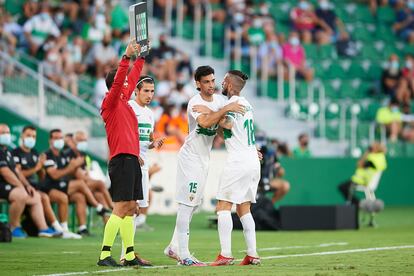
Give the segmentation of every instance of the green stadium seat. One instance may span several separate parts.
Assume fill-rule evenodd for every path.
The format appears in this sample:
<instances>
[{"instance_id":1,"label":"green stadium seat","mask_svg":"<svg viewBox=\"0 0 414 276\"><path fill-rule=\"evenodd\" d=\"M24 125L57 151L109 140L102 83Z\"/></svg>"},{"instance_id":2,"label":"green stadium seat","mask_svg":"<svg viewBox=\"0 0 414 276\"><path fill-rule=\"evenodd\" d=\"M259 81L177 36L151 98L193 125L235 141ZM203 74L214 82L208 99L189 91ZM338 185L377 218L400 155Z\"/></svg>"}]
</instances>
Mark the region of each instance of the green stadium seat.
<instances>
[{"instance_id":1,"label":"green stadium seat","mask_svg":"<svg viewBox=\"0 0 414 276\"><path fill-rule=\"evenodd\" d=\"M314 44L304 44L303 47L304 47L307 58L317 58L318 56L318 46Z\"/></svg>"},{"instance_id":2,"label":"green stadium seat","mask_svg":"<svg viewBox=\"0 0 414 276\"><path fill-rule=\"evenodd\" d=\"M318 58L321 59L337 59L337 55L336 48L333 46L335 45L321 45L323 46L319 46L318 51Z\"/></svg>"},{"instance_id":3,"label":"green stadium seat","mask_svg":"<svg viewBox=\"0 0 414 276\"><path fill-rule=\"evenodd\" d=\"M355 19L358 21L368 23L374 23L375 21L375 19L370 10L368 6L369 5L357 5L357 7L355 11Z\"/></svg>"},{"instance_id":4,"label":"green stadium seat","mask_svg":"<svg viewBox=\"0 0 414 276\"><path fill-rule=\"evenodd\" d=\"M377 8L377 16L376 14L378 21L379 21L383 23L390 24L394 23L396 19L395 12L393 8L389 6L381 6Z\"/></svg>"}]
</instances>

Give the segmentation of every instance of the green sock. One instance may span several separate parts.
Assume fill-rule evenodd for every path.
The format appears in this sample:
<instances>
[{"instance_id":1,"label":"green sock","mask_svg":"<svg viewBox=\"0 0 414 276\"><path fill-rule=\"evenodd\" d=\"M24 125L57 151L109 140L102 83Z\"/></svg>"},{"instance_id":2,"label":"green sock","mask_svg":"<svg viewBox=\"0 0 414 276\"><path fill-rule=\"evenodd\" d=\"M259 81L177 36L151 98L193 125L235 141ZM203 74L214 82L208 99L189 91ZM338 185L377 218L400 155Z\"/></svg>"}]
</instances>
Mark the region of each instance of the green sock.
<instances>
[{"instance_id":1,"label":"green sock","mask_svg":"<svg viewBox=\"0 0 414 276\"><path fill-rule=\"evenodd\" d=\"M125 247L126 252L125 257L125 259L129 261L134 259L135 257L133 246L134 244L134 228L133 217L131 216L125 216L121 223L120 230L121 238Z\"/></svg>"},{"instance_id":2,"label":"green sock","mask_svg":"<svg viewBox=\"0 0 414 276\"><path fill-rule=\"evenodd\" d=\"M104 234L102 246L102 249L100 257L101 260L106 258L107 257L111 256L111 248L113 244L119 229L123 221L122 218L119 217L113 214L112 214L107 222L104 230Z\"/></svg>"}]
</instances>

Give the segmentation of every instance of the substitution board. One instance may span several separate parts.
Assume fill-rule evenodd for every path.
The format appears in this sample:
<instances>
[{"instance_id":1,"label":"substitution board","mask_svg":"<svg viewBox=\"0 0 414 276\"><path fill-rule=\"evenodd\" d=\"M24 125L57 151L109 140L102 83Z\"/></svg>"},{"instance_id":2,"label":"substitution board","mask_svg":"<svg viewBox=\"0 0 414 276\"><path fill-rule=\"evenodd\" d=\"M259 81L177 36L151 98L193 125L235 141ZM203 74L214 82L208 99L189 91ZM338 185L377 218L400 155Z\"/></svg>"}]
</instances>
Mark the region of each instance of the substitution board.
<instances>
[{"instance_id":1,"label":"substitution board","mask_svg":"<svg viewBox=\"0 0 414 276\"><path fill-rule=\"evenodd\" d=\"M141 45L141 56L146 56L149 54L148 37L148 31L147 2L140 2L129 7L130 34L131 40L135 40L139 44Z\"/></svg>"}]
</instances>

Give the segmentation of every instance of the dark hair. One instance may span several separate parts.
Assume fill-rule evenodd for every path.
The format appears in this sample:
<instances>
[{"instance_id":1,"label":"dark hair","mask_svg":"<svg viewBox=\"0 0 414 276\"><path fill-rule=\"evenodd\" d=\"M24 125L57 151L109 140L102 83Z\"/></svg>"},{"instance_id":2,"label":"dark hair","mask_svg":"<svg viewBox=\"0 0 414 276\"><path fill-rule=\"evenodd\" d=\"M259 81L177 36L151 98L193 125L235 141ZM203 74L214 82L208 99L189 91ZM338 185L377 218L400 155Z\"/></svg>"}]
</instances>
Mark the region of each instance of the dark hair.
<instances>
[{"instance_id":1,"label":"dark hair","mask_svg":"<svg viewBox=\"0 0 414 276\"><path fill-rule=\"evenodd\" d=\"M195 79L195 81L200 81L202 77L208 76L208 75L216 73L212 67L208 66L201 66L196 69L194 77Z\"/></svg>"},{"instance_id":2,"label":"dark hair","mask_svg":"<svg viewBox=\"0 0 414 276\"><path fill-rule=\"evenodd\" d=\"M51 130L50 130L49 134L49 138L52 138L53 134L58 132L62 132L61 129L53 129Z\"/></svg>"},{"instance_id":3,"label":"dark hair","mask_svg":"<svg viewBox=\"0 0 414 276\"><path fill-rule=\"evenodd\" d=\"M231 70L227 72L229 73L229 74L237 76L241 78L242 80L246 81L250 78L247 76L248 75L238 70Z\"/></svg>"},{"instance_id":4,"label":"dark hair","mask_svg":"<svg viewBox=\"0 0 414 276\"><path fill-rule=\"evenodd\" d=\"M22 131L23 134L26 130L31 130L36 131L36 128L32 125L28 125L24 127Z\"/></svg>"},{"instance_id":5,"label":"dark hair","mask_svg":"<svg viewBox=\"0 0 414 276\"><path fill-rule=\"evenodd\" d=\"M118 68L117 68L115 69L114 69L107 73L105 80L106 85L108 90L110 90L110 88L111 88L114 81L115 76L117 72Z\"/></svg>"},{"instance_id":6,"label":"dark hair","mask_svg":"<svg viewBox=\"0 0 414 276\"><path fill-rule=\"evenodd\" d=\"M139 91L143 86L143 82L144 83L154 84L155 83L153 78L152 77L147 75L143 75L143 77L142 75L137 83L136 87Z\"/></svg>"},{"instance_id":7,"label":"dark hair","mask_svg":"<svg viewBox=\"0 0 414 276\"><path fill-rule=\"evenodd\" d=\"M298 140L302 140L303 138L308 136L308 134L306 133L302 133L298 136Z\"/></svg>"},{"instance_id":8,"label":"dark hair","mask_svg":"<svg viewBox=\"0 0 414 276\"><path fill-rule=\"evenodd\" d=\"M399 105L399 102L397 98L395 97L391 97L391 99L389 105Z\"/></svg>"},{"instance_id":9,"label":"dark hair","mask_svg":"<svg viewBox=\"0 0 414 276\"><path fill-rule=\"evenodd\" d=\"M66 132L65 137L73 138L74 134L73 136L73 133L67 133Z\"/></svg>"}]
</instances>

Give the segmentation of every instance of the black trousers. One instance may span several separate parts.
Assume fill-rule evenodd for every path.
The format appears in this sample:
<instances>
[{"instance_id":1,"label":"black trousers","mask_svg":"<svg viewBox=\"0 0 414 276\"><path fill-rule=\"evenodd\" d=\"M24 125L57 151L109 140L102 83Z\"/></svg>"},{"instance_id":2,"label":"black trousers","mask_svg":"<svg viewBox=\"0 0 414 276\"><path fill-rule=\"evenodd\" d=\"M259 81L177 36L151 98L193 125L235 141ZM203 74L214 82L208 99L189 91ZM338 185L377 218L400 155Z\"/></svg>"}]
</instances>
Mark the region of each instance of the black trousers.
<instances>
[{"instance_id":1,"label":"black trousers","mask_svg":"<svg viewBox=\"0 0 414 276\"><path fill-rule=\"evenodd\" d=\"M338 188L340 192L346 201L351 203L354 205L358 206L359 204L359 200L356 196L355 198L354 192L356 184L355 184L350 180L347 181L339 185Z\"/></svg>"}]
</instances>

